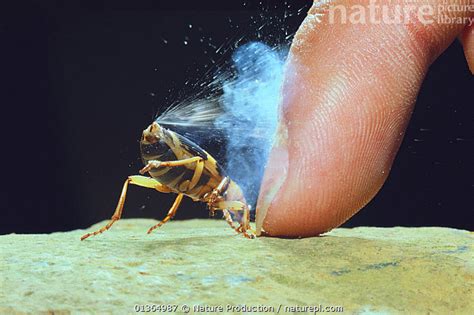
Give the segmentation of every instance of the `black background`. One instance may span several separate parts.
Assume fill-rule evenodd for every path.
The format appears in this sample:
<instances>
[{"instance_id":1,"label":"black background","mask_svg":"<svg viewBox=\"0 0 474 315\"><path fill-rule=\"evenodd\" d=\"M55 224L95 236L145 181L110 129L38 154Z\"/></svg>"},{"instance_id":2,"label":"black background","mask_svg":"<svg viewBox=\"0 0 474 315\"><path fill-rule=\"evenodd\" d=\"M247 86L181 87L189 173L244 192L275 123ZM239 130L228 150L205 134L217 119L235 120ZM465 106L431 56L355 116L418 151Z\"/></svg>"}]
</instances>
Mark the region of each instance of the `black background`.
<instances>
[{"instance_id":1,"label":"black background","mask_svg":"<svg viewBox=\"0 0 474 315\"><path fill-rule=\"evenodd\" d=\"M2 109L2 174L0 233L25 233L61 231L87 227L112 215L124 179L140 169L138 142L141 132L150 122L158 109L179 99L187 81L200 82L202 73L212 65L212 60L229 58L236 38L244 37L243 42L260 38L271 44L279 44L288 32L295 32L311 1L291 1L290 9L282 1L255 3L244 1L196 1L80 2L30 1L3 8L1 21L3 94ZM389 178L376 198L344 226L442 226L473 229L472 217L474 206L473 154L474 136L473 78L469 72L459 43L455 42L432 66L421 90L411 122ZM131 186L123 217L144 217L163 218L174 197ZM178 212L177 219L208 217L205 205L186 200ZM209 43L218 47L223 43L225 52L221 57ZM259 26L271 20L273 24L258 31ZM219 148L204 148L211 152ZM284 15L291 15L281 22Z\"/></svg>"}]
</instances>

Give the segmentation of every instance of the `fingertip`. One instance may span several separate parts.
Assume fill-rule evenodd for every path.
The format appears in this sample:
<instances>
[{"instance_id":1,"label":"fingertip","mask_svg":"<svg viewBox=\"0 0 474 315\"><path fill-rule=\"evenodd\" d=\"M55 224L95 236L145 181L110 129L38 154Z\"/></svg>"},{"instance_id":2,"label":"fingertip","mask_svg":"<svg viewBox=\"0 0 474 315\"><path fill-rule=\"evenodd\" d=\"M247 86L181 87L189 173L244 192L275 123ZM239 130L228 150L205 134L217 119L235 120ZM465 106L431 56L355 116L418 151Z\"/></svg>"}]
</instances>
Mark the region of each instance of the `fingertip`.
<instances>
[{"instance_id":1,"label":"fingertip","mask_svg":"<svg viewBox=\"0 0 474 315\"><path fill-rule=\"evenodd\" d=\"M474 24L469 25L471 26L467 26L460 36L461 41L463 45L465 55L468 65L469 68L472 74L474 74Z\"/></svg>"},{"instance_id":2,"label":"fingertip","mask_svg":"<svg viewBox=\"0 0 474 315\"><path fill-rule=\"evenodd\" d=\"M319 235L341 225L370 201L380 189L385 181L402 140L420 87L433 56L438 56L460 32L461 28L437 25L433 32L422 32L422 36L413 36L413 27L384 25L376 28L369 25L336 25L325 23L315 23L316 19L307 18L296 35L290 51L288 66L294 71L286 72L280 118L286 132L284 151L273 150L265 174L257 206L257 233L273 236L292 237ZM474 71L474 39L473 26L469 26L462 34L462 40L470 70ZM283 152L286 163L277 162ZM424 26L414 25L425 31Z\"/></svg>"}]
</instances>

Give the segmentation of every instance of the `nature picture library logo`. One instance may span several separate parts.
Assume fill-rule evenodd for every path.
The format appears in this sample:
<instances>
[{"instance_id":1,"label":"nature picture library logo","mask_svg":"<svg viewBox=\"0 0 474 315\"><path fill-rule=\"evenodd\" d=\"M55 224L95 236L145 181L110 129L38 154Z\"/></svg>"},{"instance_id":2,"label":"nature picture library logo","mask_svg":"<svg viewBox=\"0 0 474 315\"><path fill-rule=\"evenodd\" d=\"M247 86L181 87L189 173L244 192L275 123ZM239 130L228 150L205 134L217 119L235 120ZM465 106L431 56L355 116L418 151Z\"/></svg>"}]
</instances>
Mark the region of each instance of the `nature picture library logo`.
<instances>
[{"instance_id":1,"label":"nature picture library logo","mask_svg":"<svg viewBox=\"0 0 474 315\"><path fill-rule=\"evenodd\" d=\"M436 4L429 4L425 2L417 0L408 1L402 4L394 4L390 1L376 0L371 0L366 4L341 4L337 1L329 0L322 0L315 3L312 14L320 23L323 16L327 16L329 24L407 24L417 22L427 25L436 23L441 24L458 24L471 26L474 22L472 15L474 12L474 0L464 4L456 4L448 0L443 0Z\"/></svg>"}]
</instances>

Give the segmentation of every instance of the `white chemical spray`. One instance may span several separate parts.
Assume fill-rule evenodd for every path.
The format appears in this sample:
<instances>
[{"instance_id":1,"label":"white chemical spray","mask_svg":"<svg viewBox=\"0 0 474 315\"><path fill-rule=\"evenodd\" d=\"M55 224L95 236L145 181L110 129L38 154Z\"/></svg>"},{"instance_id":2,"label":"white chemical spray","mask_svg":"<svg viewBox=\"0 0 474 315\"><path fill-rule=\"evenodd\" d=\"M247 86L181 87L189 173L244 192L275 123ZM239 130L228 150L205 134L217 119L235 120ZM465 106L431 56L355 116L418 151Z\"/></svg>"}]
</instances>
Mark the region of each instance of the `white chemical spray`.
<instances>
[{"instance_id":1,"label":"white chemical spray","mask_svg":"<svg viewBox=\"0 0 474 315\"><path fill-rule=\"evenodd\" d=\"M165 111L155 120L159 123L189 136L194 140L200 137L221 137L223 141L217 141L226 144L225 161L218 161L225 166L226 174L240 185L249 204L254 208L257 198L265 166L274 136L278 119L278 108L280 101L280 91L283 78L284 61L287 53L280 49L274 49L260 42L250 42L237 48L232 57L233 62L230 69L219 69L213 77L214 81L203 90L201 97L183 101Z\"/></svg>"},{"instance_id":2,"label":"white chemical spray","mask_svg":"<svg viewBox=\"0 0 474 315\"><path fill-rule=\"evenodd\" d=\"M224 108L224 113L215 123L218 129L223 130L227 137L227 174L240 185L249 204L253 206L255 205L269 152L273 141L278 119L278 108L281 95L280 91L283 78L284 54L280 53L261 42L252 42L238 48L232 57L236 73L235 79L223 83L223 93L221 101Z\"/></svg>"},{"instance_id":3,"label":"white chemical spray","mask_svg":"<svg viewBox=\"0 0 474 315\"><path fill-rule=\"evenodd\" d=\"M251 15L247 31L241 36L229 36L225 43L215 44L209 36L202 36L199 41L204 45L204 53L209 56L211 64L206 73L202 74L196 82L189 80L185 83L185 97L176 97L171 105L156 118L157 122L191 139L213 155L229 177L236 181L243 190L246 199L254 211L262 178L277 126L285 59L290 42L296 30L291 25L298 27L311 2L304 8L293 8L291 3L284 2L280 5L286 8L281 16L275 14L267 4L262 3L262 13L256 16ZM238 29L237 33L242 34L242 28L247 25L236 25L229 17L228 24ZM299 23L289 23L292 19Z\"/></svg>"}]
</instances>

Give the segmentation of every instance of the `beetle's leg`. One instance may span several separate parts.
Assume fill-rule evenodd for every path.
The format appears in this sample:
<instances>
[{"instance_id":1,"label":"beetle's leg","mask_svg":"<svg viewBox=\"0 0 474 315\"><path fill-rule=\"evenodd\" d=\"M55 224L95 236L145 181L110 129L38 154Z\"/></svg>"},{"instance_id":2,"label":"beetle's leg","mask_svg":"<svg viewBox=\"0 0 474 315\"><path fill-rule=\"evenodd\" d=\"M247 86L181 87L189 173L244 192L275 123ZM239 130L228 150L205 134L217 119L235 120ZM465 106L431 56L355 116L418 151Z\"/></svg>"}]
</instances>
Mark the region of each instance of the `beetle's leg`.
<instances>
[{"instance_id":1,"label":"beetle's leg","mask_svg":"<svg viewBox=\"0 0 474 315\"><path fill-rule=\"evenodd\" d=\"M175 167L180 166L204 160L201 158L203 157L194 157L186 159L173 161L160 161L154 160L148 161L147 165L139 171L142 175L147 172L154 168L165 167Z\"/></svg>"},{"instance_id":2,"label":"beetle's leg","mask_svg":"<svg viewBox=\"0 0 474 315\"><path fill-rule=\"evenodd\" d=\"M161 221L157 224L153 226L149 229L147 233L149 234L155 229L161 226L167 222L174 217L179 206L182 200L184 195L181 193L179 194L178 194L176 199L175 199L174 203L170 209L166 217Z\"/></svg>"},{"instance_id":3,"label":"beetle's leg","mask_svg":"<svg viewBox=\"0 0 474 315\"><path fill-rule=\"evenodd\" d=\"M235 228L234 223L230 214L228 210L227 209L223 209L223 214L226 221L230 226L232 229L236 230L236 226Z\"/></svg>"},{"instance_id":4,"label":"beetle's leg","mask_svg":"<svg viewBox=\"0 0 474 315\"><path fill-rule=\"evenodd\" d=\"M201 158L201 160L196 162L195 172L194 173L190 183L188 187L188 190L190 190L194 188L198 182L201 177L204 167L204 162Z\"/></svg>"},{"instance_id":5,"label":"beetle's leg","mask_svg":"<svg viewBox=\"0 0 474 315\"><path fill-rule=\"evenodd\" d=\"M227 187L230 182L230 178L228 177L224 177L216 188L212 190L213 191L205 195L204 196L204 200L206 200L208 205L211 212L214 210L212 209L216 203L216 202L221 201L222 197L222 191L224 191Z\"/></svg>"},{"instance_id":6,"label":"beetle's leg","mask_svg":"<svg viewBox=\"0 0 474 315\"><path fill-rule=\"evenodd\" d=\"M215 210L221 209L225 209L229 211L235 211L233 212L241 211L243 212L243 216L242 221L240 225L236 230L240 232L243 230L251 230L250 227L250 211L248 207L245 203L238 201L221 201L219 202L218 202L213 206Z\"/></svg>"},{"instance_id":7,"label":"beetle's leg","mask_svg":"<svg viewBox=\"0 0 474 315\"><path fill-rule=\"evenodd\" d=\"M94 232L85 234L81 237L81 241L91 236L95 236L96 235L104 232L110 228L115 222L119 220L122 214L122 212L125 200L128 187L129 184L131 180L127 178L123 186L121 194L117 205L115 211L108 224L100 229Z\"/></svg>"},{"instance_id":8,"label":"beetle's leg","mask_svg":"<svg viewBox=\"0 0 474 315\"><path fill-rule=\"evenodd\" d=\"M223 200L222 193L227 187L230 182L230 178L228 177L224 177L216 188L211 191L210 193L206 193L203 198L203 201L207 202L208 207L210 212L210 216L213 217L214 215L214 205L218 202Z\"/></svg>"},{"instance_id":9,"label":"beetle's leg","mask_svg":"<svg viewBox=\"0 0 474 315\"><path fill-rule=\"evenodd\" d=\"M186 180L180 183L178 190L182 192L189 192L196 186L200 179L204 169L204 162L205 161L201 160L196 162L196 165L194 169L194 173L192 179L190 180Z\"/></svg>"},{"instance_id":10,"label":"beetle's leg","mask_svg":"<svg viewBox=\"0 0 474 315\"><path fill-rule=\"evenodd\" d=\"M104 232L109 229L113 224L121 218L122 213L125 200L129 184L133 184L138 186L155 189L161 192L167 193L172 191L168 187L160 183L156 180L152 178L141 176L130 176L125 180L119 200L114 213L111 219L107 225L96 231L91 233L88 233L81 237L81 241L87 238Z\"/></svg>"},{"instance_id":11,"label":"beetle's leg","mask_svg":"<svg viewBox=\"0 0 474 315\"><path fill-rule=\"evenodd\" d=\"M172 190L167 186L163 184L162 184L157 180L153 178L137 175L133 176L129 176L130 181L130 184L136 185L142 187L148 188L155 189L160 192L166 193L170 193Z\"/></svg>"},{"instance_id":12,"label":"beetle's leg","mask_svg":"<svg viewBox=\"0 0 474 315\"><path fill-rule=\"evenodd\" d=\"M243 211L243 218L241 223L238 228L234 228L238 233L242 233L245 237L250 238L254 238L255 236L254 232L250 229L250 211L248 207L245 203L238 201L220 201L211 206L213 210L239 211ZM250 233L247 232L250 231Z\"/></svg>"},{"instance_id":13,"label":"beetle's leg","mask_svg":"<svg viewBox=\"0 0 474 315\"><path fill-rule=\"evenodd\" d=\"M226 190L230 182L230 177L224 177L217 187L210 193L204 196L204 200L206 200L211 214L213 214L215 210L223 210L224 216L226 220L232 228L238 232L243 234L246 238L254 238L255 236L253 232L248 235L247 230L251 231L249 221L250 223L250 213L248 207L245 203L238 201L224 201L222 196L222 192ZM244 213L243 221L238 228L234 227L232 219L229 213L229 210L234 211L243 211Z\"/></svg>"}]
</instances>

